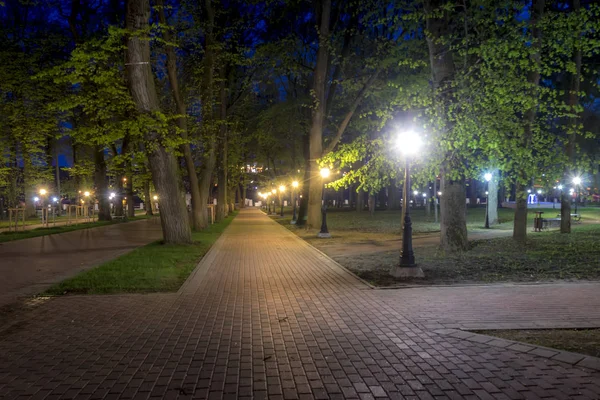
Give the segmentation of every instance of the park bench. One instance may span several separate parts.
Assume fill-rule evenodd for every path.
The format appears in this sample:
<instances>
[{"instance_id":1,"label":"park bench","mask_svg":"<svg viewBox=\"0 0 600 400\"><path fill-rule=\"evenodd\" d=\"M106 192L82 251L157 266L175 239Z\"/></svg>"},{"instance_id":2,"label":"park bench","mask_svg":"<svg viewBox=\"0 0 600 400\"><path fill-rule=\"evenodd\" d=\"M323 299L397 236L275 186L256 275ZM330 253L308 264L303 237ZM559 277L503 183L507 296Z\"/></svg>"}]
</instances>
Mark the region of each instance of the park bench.
<instances>
[{"instance_id":1,"label":"park bench","mask_svg":"<svg viewBox=\"0 0 600 400\"><path fill-rule=\"evenodd\" d=\"M534 230L539 232L543 230L547 230L553 227L560 227L561 220L561 216L559 213L556 218L543 218L542 216L543 212L539 211L535 211L536 216L534 219ZM576 223L580 223L581 217L579 213L570 214L572 219Z\"/></svg>"}]
</instances>

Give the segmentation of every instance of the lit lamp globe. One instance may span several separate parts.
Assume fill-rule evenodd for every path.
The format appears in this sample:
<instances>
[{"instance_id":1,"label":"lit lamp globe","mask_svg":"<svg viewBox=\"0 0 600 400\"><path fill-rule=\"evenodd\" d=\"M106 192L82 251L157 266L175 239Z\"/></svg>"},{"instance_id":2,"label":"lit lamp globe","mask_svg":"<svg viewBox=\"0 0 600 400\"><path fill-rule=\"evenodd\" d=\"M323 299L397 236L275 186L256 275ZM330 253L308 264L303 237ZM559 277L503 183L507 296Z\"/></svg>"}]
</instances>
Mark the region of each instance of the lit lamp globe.
<instances>
[{"instance_id":1,"label":"lit lamp globe","mask_svg":"<svg viewBox=\"0 0 600 400\"><path fill-rule=\"evenodd\" d=\"M559 185L556 187L560 190L564 189L563 188L563 185Z\"/></svg>"},{"instance_id":2,"label":"lit lamp globe","mask_svg":"<svg viewBox=\"0 0 600 400\"><path fill-rule=\"evenodd\" d=\"M285 192L285 186L281 185L279 186L279 190L281 193Z\"/></svg>"},{"instance_id":3,"label":"lit lamp globe","mask_svg":"<svg viewBox=\"0 0 600 400\"><path fill-rule=\"evenodd\" d=\"M491 181L492 177L492 174L490 173L485 173L484 176L485 181L487 182Z\"/></svg>"},{"instance_id":4,"label":"lit lamp globe","mask_svg":"<svg viewBox=\"0 0 600 400\"><path fill-rule=\"evenodd\" d=\"M328 178L330 175L330 169L328 168L323 168L320 170L320 174L323 179Z\"/></svg>"},{"instance_id":5,"label":"lit lamp globe","mask_svg":"<svg viewBox=\"0 0 600 400\"><path fill-rule=\"evenodd\" d=\"M34 197L34 201L36 202L39 201L39 197Z\"/></svg>"},{"instance_id":6,"label":"lit lamp globe","mask_svg":"<svg viewBox=\"0 0 600 400\"><path fill-rule=\"evenodd\" d=\"M580 185L582 181L580 177L574 177L572 182L576 185Z\"/></svg>"},{"instance_id":7,"label":"lit lamp globe","mask_svg":"<svg viewBox=\"0 0 600 400\"><path fill-rule=\"evenodd\" d=\"M89 197L90 196L90 192L89 191L85 191L87 192L84 192L84 196Z\"/></svg>"},{"instance_id":8,"label":"lit lamp globe","mask_svg":"<svg viewBox=\"0 0 600 400\"><path fill-rule=\"evenodd\" d=\"M154 200L158 200L158 196L156 195L154 195L153 198Z\"/></svg>"},{"instance_id":9,"label":"lit lamp globe","mask_svg":"<svg viewBox=\"0 0 600 400\"><path fill-rule=\"evenodd\" d=\"M47 190L45 189L41 189L40 188L39 193L41 196L45 196L47 194Z\"/></svg>"},{"instance_id":10,"label":"lit lamp globe","mask_svg":"<svg viewBox=\"0 0 600 400\"><path fill-rule=\"evenodd\" d=\"M272 191L272 194L276 194L277 192L276 188L275 190L274 188Z\"/></svg>"},{"instance_id":11,"label":"lit lamp globe","mask_svg":"<svg viewBox=\"0 0 600 400\"><path fill-rule=\"evenodd\" d=\"M292 183L292 187L294 188L298 188L299 184L298 181L293 181Z\"/></svg>"},{"instance_id":12,"label":"lit lamp globe","mask_svg":"<svg viewBox=\"0 0 600 400\"><path fill-rule=\"evenodd\" d=\"M396 149L405 156L412 155L416 154L422 145L422 141L421 137L412 131L409 131L398 134L396 141Z\"/></svg>"}]
</instances>

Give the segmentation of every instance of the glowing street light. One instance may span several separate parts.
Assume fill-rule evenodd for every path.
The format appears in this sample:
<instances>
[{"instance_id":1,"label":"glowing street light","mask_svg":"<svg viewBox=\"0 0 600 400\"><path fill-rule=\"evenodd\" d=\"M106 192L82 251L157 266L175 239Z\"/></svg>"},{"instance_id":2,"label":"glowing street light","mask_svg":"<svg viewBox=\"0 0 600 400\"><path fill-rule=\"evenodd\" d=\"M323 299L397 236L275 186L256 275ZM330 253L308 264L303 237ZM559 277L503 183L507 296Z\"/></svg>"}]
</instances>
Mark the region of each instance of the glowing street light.
<instances>
[{"instance_id":1,"label":"glowing street light","mask_svg":"<svg viewBox=\"0 0 600 400\"><path fill-rule=\"evenodd\" d=\"M423 277L424 274L421 268L416 265L412 243L412 225L408 201L410 190L410 165L409 161L410 157L416 154L423 145L421 137L412 131L406 131L398 134L396 138L396 149L404 156L405 162L405 178L404 182L403 195L405 211L404 224L402 235L402 247L399 265L392 268L391 274L396 277ZM415 197L419 191L414 191Z\"/></svg>"},{"instance_id":2,"label":"glowing street light","mask_svg":"<svg viewBox=\"0 0 600 400\"><path fill-rule=\"evenodd\" d=\"M58 198L57 197L53 197L53 200L56 204L58 202Z\"/></svg>"},{"instance_id":3,"label":"glowing street light","mask_svg":"<svg viewBox=\"0 0 600 400\"><path fill-rule=\"evenodd\" d=\"M322 215L322 223L320 231L316 237L323 238L330 238L331 236L328 230L326 221L327 203L325 184L325 180L330 176L330 172L329 168L321 168L320 173L322 180L323 187L322 194L322 209L321 207Z\"/></svg>"},{"instance_id":4,"label":"glowing street light","mask_svg":"<svg viewBox=\"0 0 600 400\"><path fill-rule=\"evenodd\" d=\"M37 202L39 201L39 197L35 196L37 197L34 197L34 201Z\"/></svg>"},{"instance_id":5,"label":"glowing street light","mask_svg":"<svg viewBox=\"0 0 600 400\"><path fill-rule=\"evenodd\" d=\"M154 195L153 198L155 201L158 200L158 196L156 195Z\"/></svg>"},{"instance_id":6,"label":"glowing street light","mask_svg":"<svg viewBox=\"0 0 600 400\"><path fill-rule=\"evenodd\" d=\"M89 191L85 191L84 194L84 196L89 197L90 196L90 192Z\"/></svg>"},{"instance_id":7,"label":"glowing street light","mask_svg":"<svg viewBox=\"0 0 600 400\"><path fill-rule=\"evenodd\" d=\"M45 196L47 194L47 190L45 189L41 189L40 188L39 193L41 196Z\"/></svg>"}]
</instances>

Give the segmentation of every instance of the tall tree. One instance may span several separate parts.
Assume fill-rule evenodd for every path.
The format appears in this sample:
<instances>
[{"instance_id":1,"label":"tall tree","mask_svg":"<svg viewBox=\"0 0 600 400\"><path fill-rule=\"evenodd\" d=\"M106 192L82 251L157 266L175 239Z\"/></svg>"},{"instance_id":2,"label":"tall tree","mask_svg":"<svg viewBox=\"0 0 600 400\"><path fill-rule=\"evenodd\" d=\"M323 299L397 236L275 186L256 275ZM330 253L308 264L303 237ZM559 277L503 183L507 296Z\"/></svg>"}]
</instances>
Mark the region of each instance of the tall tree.
<instances>
[{"instance_id":1,"label":"tall tree","mask_svg":"<svg viewBox=\"0 0 600 400\"><path fill-rule=\"evenodd\" d=\"M150 7L149 0L129 0L126 6L126 27L128 31L126 57L127 82L133 99L139 112L147 117L148 125L145 129L145 150L147 151L154 184L161 201L160 215L164 241L168 243L191 243L191 232L184 198L181 191L181 185L176 160L172 151L173 145L165 134L164 127L159 120L161 113L150 62L150 44L147 34L149 27Z\"/></svg>"}]
</instances>

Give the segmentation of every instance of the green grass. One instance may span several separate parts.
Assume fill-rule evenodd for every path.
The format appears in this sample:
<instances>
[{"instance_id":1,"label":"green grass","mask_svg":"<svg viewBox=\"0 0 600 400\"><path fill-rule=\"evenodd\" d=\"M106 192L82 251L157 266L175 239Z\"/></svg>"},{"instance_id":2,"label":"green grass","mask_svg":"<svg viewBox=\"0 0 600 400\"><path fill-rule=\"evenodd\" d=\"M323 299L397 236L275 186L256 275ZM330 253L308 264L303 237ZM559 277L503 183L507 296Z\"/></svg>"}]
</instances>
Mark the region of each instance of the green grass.
<instances>
[{"instance_id":1,"label":"green grass","mask_svg":"<svg viewBox=\"0 0 600 400\"><path fill-rule=\"evenodd\" d=\"M478 331L477 333L503 338L509 340L521 342L583 354L589 355L593 357L600 357L600 329L542 329L538 330L502 330Z\"/></svg>"},{"instance_id":2,"label":"green grass","mask_svg":"<svg viewBox=\"0 0 600 400\"><path fill-rule=\"evenodd\" d=\"M528 282L562 280L600 280L600 270L598 262L600 258L600 247L597 242L600 237L600 224L575 225L571 234L562 234L556 231L529 234L525 244L516 244L511 237L472 241L469 251L457 254L446 254L434 246L420 247L415 248L415 257L427 276L423 279L398 281L389 274L389 270L399 261L399 251L390 251L334 258L339 262L363 278L378 286L388 286L406 282L424 284L471 283L513 282Z\"/></svg>"},{"instance_id":3,"label":"green grass","mask_svg":"<svg viewBox=\"0 0 600 400\"><path fill-rule=\"evenodd\" d=\"M14 232L4 232L0 233L0 243L23 239L49 235L74 231L84 229L94 228L119 223L123 223L123 221L115 220L113 221L99 221L88 223L80 223L75 225L50 227L48 228L38 228L29 230ZM133 221L150 218L149 216L143 215L137 215L135 218L128 218L128 221Z\"/></svg>"},{"instance_id":4,"label":"green grass","mask_svg":"<svg viewBox=\"0 0 600 400\"><path fill-rule=\"evenodd\" d=\"M209 249L237 214L236 212L225 220L210 226L207 230L192 233L194 243L187 245L167 245L160 242L155 242L139 248L114 260L110 261L51 287L46 293L51 295L72 294L102 294L163 292L176 291L183 283Z\"/></svg>"},{"instance_id":5,"label":"green grass","mask_svg":"<svg viewBox=\"0 0 600 400\"><path fill-rule=\"evenodd\" d=\"M376 211L373 216L368 212L358 212L347 209L338 209L332 208L327 211L327 224L330 232L334 235L336 231L354 231L368 233L400 234L401 211ZM411 209L411 214L413 233L419 234L424 233L439 232L440 224L435 222L433 210L428 215L423 208ZM470 230L483 229L485 220L485 207L467 208L467 228ZM511 230L513 226L514 210L509 208L499 208L498 213L500 225L492 225L492 229ZM581 208L577 211L582 215L582 222L591 221L600 222L600 208L594 207ZM284 217L272 217L283 225L289 226L292 214L290 209L284 209ZM560 213L560 209L540 208L539 211L544 211L544 217L554 218ZM533 227L534 210L538 212L538 208L530 208L528 214L528 226Z\"/></svg>"}]
</instances>

